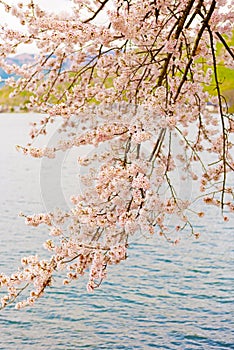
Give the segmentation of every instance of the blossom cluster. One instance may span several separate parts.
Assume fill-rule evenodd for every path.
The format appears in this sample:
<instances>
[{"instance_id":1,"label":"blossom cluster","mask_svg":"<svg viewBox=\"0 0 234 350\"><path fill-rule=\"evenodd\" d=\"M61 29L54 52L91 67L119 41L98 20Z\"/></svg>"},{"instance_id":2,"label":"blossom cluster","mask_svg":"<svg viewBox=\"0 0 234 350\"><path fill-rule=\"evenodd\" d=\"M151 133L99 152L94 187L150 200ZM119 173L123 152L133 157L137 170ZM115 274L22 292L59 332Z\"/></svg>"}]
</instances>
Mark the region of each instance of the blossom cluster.
<instances>
[{"instance_id":1,"label":"blossom cluster","mask_svg":"<svg viewBox=\"0 0 234 350\"><path fill-rule=\"evenodd\" d=\"M218 74L218 64L233 67L234 53L229 44L234 18L233 3L228 5L230 11L226 11L226 0L185 1L111 0L99 1L93 0L87 1L73 0L73 7L69 13L52 14L45 11L33 1L13 6L4 1L0 0L0 8L14 16L22 25L22 31L5 26L0 29L0 65L7 73L15 75L4 82L13 88L12 96L26 90L31 95L27 106L29 110L43 113L39 123L32 121L30 133L31 142L26 146L16 146L25 154L37 158L54 158L58 152L90 146L93 150L85 156L79 156L78 160L81 170L82 193L74 193L71 199L72 208L64 212L24 215L27 224L42 229L46 225L50 236L43 245L51 258L40 261L36 255L22 258L22 265L16 273L10 276L0 274L0 286L7 289L8 294L1 299L3 307L13 302L31 286L30 296L16 304L17 309L33 304L53 282L53 273L66 271L65 285L85 274L88 275L87 288L91 293L106 278L108 266L126 260L127 249L134 235L149 236L162 236L170 243L177 244L185 231L197 239L200 234L193 225L189 214L196 214L200 218L205 215L205 210L196 209L196 202L202 198L205 204L215 205L221 208L224 221L234 212L233 172L234 168L233 147L234 119L222 97L222 86ZM33 44L37 47L38 52L33 63L26 64L20 67L10 64L6 57L15 53L20 46ZM37 139L47 134L48 126L56 120L62 121L59 131L61 138L55 145L40 148L35 146ZM207 101L216 107L215 113L211 113L207 108ZM206 89L207 85L213 85L214 96L210 96ZM106 19L104 24L98 23L98 17L103 14ZM216 51L218 43L223 47Z\"/></svg>"}]
</instances>

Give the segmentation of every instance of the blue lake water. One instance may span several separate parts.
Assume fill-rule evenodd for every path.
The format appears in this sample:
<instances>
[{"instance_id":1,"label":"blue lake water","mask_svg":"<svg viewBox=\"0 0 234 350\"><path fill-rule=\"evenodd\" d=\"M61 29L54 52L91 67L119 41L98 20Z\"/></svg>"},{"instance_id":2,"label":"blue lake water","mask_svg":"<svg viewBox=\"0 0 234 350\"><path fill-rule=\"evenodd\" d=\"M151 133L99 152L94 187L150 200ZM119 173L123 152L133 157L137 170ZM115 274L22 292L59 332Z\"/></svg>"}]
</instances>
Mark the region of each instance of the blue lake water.
<instances>
[{"instance_id":1,"label":"blue lake water","mask_svg":"<svg viewBox=\"0 0 234 350\"><path fill-rule=\"evenodd\" d=\"M224 224L220 214L215 208L210 208L205 219L196 219L196 226L201 235L199 241L185 236L179 245L172 246L157 236L147 240L135 238L130 245L129 258L118 266L114 266L109 269L108 278L94 294L87 293L85 288L86 280L82 279L64 288L58 276L55 281L55 286L49 289L44 297L36 303L35 307L18 311L11 307L0 312L0 349L34 349L161 349L217 349L234 349L234 306L233 302L234 280L233 263L234 254L233 237L234 217L229 215L230 221ZM48 205L50 187L45 181L47 163L43 165L40 160L28 158L15 151L14 145L27 143L28 122L33 119L32 115L12 115L0 114L0 159L1 165L0 188L0 271L10 273L17 267L21 257L32 253L45 254L42 245L47 238L47 229L29 229L17 215L21 210L27 214L44 211ZM53 182L59 181L64 196L63 203L77 186L75 167L72 168L72 153L59 161L60 172Z\"/></svg>"}]
</instances>

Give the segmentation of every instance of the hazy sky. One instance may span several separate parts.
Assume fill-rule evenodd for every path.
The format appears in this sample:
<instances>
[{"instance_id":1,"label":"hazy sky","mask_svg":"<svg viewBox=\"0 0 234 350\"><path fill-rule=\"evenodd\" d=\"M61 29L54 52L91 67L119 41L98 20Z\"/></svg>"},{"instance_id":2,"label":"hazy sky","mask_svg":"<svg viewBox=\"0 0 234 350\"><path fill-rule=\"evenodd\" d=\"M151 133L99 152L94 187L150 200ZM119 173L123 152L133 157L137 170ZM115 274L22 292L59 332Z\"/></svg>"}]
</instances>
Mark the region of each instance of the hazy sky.
<instances>
[{"instance_id":1,"label":"hazy sky","mask_svg":"<svg viewBox=\"0 0 234 350\"><path fill-rule=\"evenodd\" d=\"M41 8L47 10L55 12L58 12L66 10L68 11L71 6L71 2L68 0L36 0L35 3L39 4ZM0 20L1 24L3 23L7 23L11 25L12 26L18 26L16 22L16 19L10 15L5 13L2 7L0 7ZM28 0L10 0L5 2L9 3L11 5L16 5L20 2L24 3L28 3L30 1Z\"/></svg>"},{"instance_id":2,"label":"hazy sky","mask_svg":"<svg viewBox=\"0 0 234 350\"><path fill-rule=\"evenodd\" d=\"M71 3L71 1L67 0L35 0L34 2L38 4L44 9L55 11L58 11L66 9L67 5L69 6ZM10 0L5 2L16 5L20 2L23 3L29 3L29 0Z\"/></svg>"}]
</instances>

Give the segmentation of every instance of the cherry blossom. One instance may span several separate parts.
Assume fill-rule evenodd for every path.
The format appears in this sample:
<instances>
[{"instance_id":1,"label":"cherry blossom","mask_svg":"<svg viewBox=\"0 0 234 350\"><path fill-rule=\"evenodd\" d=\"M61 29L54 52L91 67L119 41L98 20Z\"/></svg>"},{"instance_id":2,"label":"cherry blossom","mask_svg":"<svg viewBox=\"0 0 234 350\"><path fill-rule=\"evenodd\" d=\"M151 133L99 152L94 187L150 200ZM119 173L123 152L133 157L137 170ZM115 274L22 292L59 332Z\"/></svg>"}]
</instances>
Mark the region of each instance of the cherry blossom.
<instances>
[{"instance_id":1,"label":"cherry blossom","mask_svg":"<svg viewBox=\"0 0 234 350\"><path fill-rule=\"evenodd\" d=\"M127 249L134 235L164 237L170 244L178 244L186 233L197 239L200 234L193 225L192 218L194 214L201 218L205 215L205 209L195 207L200 199L205 204L219 206L225 222L234 210L233 172L234 168L233 149L234 120L222 95L222 83L219 78L218 68L220 63L233 68L234 53L228 42L233 34L234 9L232 2L226 10L226 1L221 0L187 1L110 0L95 1L73 0L69 14L46 13L34 0L14 6L0 0L1 11L5 10L21 23L22 30L15 30L6 25L0 27L0 65L8 73L18 76L7 79L4 83L14 88L13 95L26 91L31 94L30 101L27 105L28 110L41 112L41 122L31 122L30 141L27 145L17 145L19 151L36 158L55 158L57 153L89 146L94 149L87 157L78 156L78 165L86 170L80 179L84 192L74 194L71 199L71 209L31 215L22 214L27 224L42 229L48 228L48 238L43 245L50 258L40 260L38 256L23 257L18 271L9 276L0 273L0 286L8 291L1 299L2 308L15 301L17 309L32 305L53 283L53 273L65 273L63 284L67 285L81 276L87 275L87 290L92 293L107 276L108 266L119 263L127 258ZM33 62L20 67L9 64L7 57L16 53L19 46L33 44L38 48ZM47 134L48 126L56 120L61 120L61 140L52 146L36 147L35 141ZM209 96L205 86L214 84L215 96ZM217 107L215 113L211 113L207 108L208 101ZM106 19L102 25L98 19L102 14ZM222 45L221 53L217 54L217 43Z\"/></svg>"}]
</instances>

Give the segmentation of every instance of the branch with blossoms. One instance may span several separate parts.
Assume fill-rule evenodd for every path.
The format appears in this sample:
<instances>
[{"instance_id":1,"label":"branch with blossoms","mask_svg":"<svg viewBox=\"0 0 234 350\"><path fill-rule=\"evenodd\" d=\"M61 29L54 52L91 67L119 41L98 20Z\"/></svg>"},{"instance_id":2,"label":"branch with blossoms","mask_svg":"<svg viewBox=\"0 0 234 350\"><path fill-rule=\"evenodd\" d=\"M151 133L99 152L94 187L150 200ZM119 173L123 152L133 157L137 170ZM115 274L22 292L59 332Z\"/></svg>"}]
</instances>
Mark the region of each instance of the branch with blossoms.
<instances>
[{"instance_id":1,"label":"branch with blossoms","mask_svg":"<svg viewBox=\"0 0 234 350\"><path fill-rule=\"evenodd\" d=\"M112 8L107 1L74 1L71 14L57 14L45 13L33 0L27 5L19 4L14 7L0 0L3 7L20 21L23 27L22 32L5 27L0 30L0 54L2 67L10 73L16 74L21 78L6 81L15 88L15 94L25 90L31 93L29 109L46 113L39 123L34 123L30 132L31 140L28 145L16 146L19 151L37 158L54 158L58 152L66 152L72 148L93 147L93 151L87 156L78 158L79 165L84 169L80 179L84 192L72 196L72 208L66 212L54 212L24 216L27 224L35 227L46 225L49 229L51 237L43 244L50 256L48 260L41 260L36 256L24 257L18 272L10 276L0 274L0 285L8 291L2 298L2 308L14 302L30 288L29 296L16 303L17 308L33 304L53 282L54 273L66 271L65 285L87 273L87 289L92 292L106 278L109 265L116 264L126 259L128 246L137 235L148 237L156 234L164 237L169 243L177 244L183 230L198 239L199 234L193 224L192 215L205 216L203 210L195 210L195 203L202 199L204 203L220 207L225 221L229 220L227 212L234 213L233 203L234 195L232 179L234 164L232 152L233 146L234 120L222 98L222 85L219 80L219 66L220 58L216 51L216 46L219 40L227 54L225 64L233 68L233 54L227 36L232 37L233 5L229 12L225 11L222 0L190 1L186 2L137 0L133 1L115 0ZM34 42L39 52L33 64L18 67L9 65L5 57L14 53L21 44L30 44ZM63 121L61 131L63 138L51 147L40 148L35 146L38 138L46 134L48 125L59 118ZM211 97L204 88L211 83L214 75L216 96ZM218 106L216 114L211 114L207 109L208 100ZM102 13L106 18L106 23L101 25L97 19ZM192 182L199 191L192 191Z\"/></svg>"}]
</instances>

